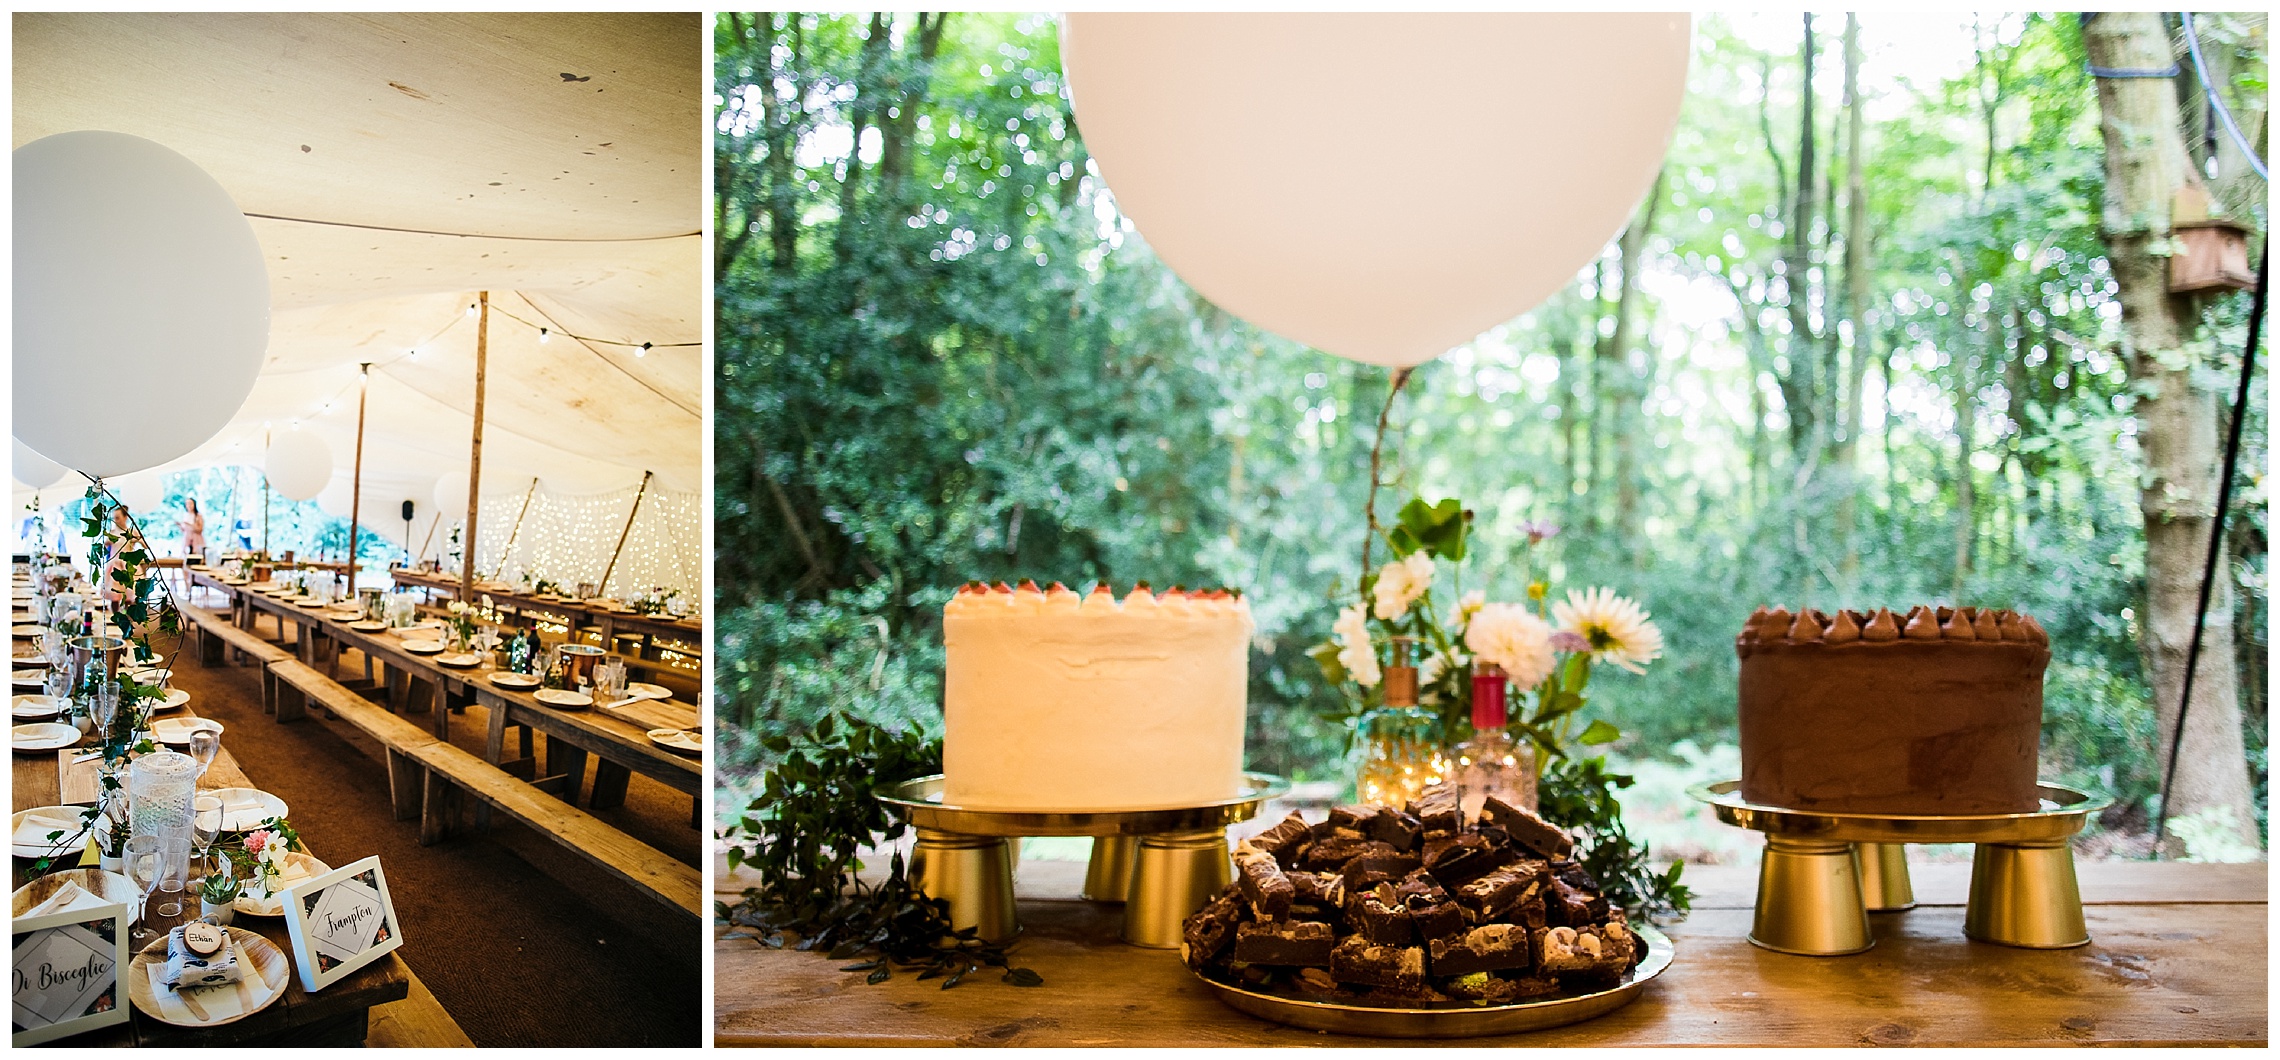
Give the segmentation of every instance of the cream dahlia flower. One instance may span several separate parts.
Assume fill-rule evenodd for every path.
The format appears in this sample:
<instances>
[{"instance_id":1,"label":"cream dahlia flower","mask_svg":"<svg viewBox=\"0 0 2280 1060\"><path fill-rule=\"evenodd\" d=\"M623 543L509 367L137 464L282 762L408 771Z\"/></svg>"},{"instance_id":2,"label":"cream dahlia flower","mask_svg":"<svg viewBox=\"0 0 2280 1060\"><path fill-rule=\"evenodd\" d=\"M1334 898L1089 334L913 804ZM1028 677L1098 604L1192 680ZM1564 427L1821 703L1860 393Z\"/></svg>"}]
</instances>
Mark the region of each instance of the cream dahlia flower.
<instances>
[{"instance_id":1,"label":"cream dahlia flower","mask_svg":"<svg viewBox=\"0 0 2280 1060\"><path fill-rule=\"evenodd\" d=\"M1522 606L1504 603L1486 603L1474 614L1465 632L1464 641L1478 659L1501 666L1517 686L1526 688L1540 683L1553 669L1555 660L1550 641L1553 631L1549 624Z\"/></svg>"},{"instance_id":2,"label":"cream dahlia flower","mask_svg":"<svg viewBox=\"0 0 2280 1060\"><path fill-rule=\"evenodd\" d=\"M1429 588L1433 574L1433 559L1421 550L1405 558L1387 563L1380 571L1375 586L1374 614L1379 620L1392 621L1402 617L1413 602Z\"/></svg>"},{"instance_id":3,"label":"cream dahlia flower","mask_svg":"<svg viewBox=\"0 0 2280 1060\"><path fill-rule=\"evenodd\" d=\"M1569 591L1566 601L1553 604L1552 612L1562 631L1577 634L1587 643L1595 661L1608 661L1635 673L1642 673L1644 664L1660 657L1664 646L1663 636L1648 614L1634 602L1606 588L1595 588L1583 593Z\"/></svg>"},{"instance_id":4,"label":"cream dahlia flower","mask_svg":"<svg viewBox=\"0 0 2280 1060\"><path fill-rule=\"evenodd\" d=\"M1366 624L1366 615L1363 605L1355 604L1342 610L1333 625L1333 633L1342 647L1336 658L1354 680L1365 688L1377 685L1382 676Z\"/></svg>"}]
</instances>

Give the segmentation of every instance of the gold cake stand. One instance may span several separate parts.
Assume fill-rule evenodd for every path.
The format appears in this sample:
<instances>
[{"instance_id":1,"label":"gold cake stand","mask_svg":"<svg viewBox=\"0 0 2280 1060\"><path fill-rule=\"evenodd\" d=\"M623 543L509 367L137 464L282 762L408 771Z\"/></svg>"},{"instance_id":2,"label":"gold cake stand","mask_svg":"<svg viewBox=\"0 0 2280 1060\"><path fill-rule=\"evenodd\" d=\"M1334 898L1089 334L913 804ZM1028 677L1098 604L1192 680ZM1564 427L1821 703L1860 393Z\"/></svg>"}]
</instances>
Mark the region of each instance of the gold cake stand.
<instances>
[{"instance_id":1,"label":"gold cake stand","mask_svg":"<svg viewBox=\"0 0 2280 1060\"><path fill-rule=\"evenodd\" d=\"M2069 841L2090 815L2110 805L2111 799L2048 784L2038 786L2042 806L2033 812L1961 816L1909 816L1811 812L1751 804L1739 795L1739 780L1697 785L1688 794L1712 807L1720 821L1767 834L1750 942L1769 951L1830 957L1861 952L1875 945L1866 913L1903 910L1914 905L1903 852L1905 844L1970 843L1976 846L1964 931L1973 940L2024 948L2069 948L2089 942Z\"/></svg>"},{"instance_id":2,"label":"gold cake stand","mask_svg":"<svg viewBox=\"0 0 2280 1060\"><path fill-rule=\"evenodd\" d=\"M954 928L976 927L979 938L993 942L1011 938L1020 930L1014 903L1013 867L1017 861L1020 836L1087 836L1096 838L1095 859L1088 872L1086 897L1127 902L1121 938L1132 945L1174 949L1180 944L1182 922L1231 881L1231 865L1224 829L1254 816L1265 802L1288 792L1288 780L1267 774L1245 773L1243 790L1226 800L1186 807L1084 812L983 810L943 804L941 775L906 781L876 796L918 831L909 866L910 879L921 893L948 901Z\"/></svg>"}]
</instances>

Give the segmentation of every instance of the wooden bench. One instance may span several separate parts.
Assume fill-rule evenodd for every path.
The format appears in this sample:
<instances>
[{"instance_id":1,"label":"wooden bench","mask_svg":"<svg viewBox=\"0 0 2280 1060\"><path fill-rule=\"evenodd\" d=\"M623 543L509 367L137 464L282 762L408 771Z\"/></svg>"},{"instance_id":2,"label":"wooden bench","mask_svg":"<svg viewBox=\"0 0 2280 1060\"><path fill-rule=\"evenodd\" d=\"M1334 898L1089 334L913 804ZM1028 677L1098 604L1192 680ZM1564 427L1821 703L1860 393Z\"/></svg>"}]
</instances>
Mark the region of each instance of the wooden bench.
<instances>
[{"instance_id":1,"label":"wooden bench","mask_svg":"<svg viewBox=\"0 0 2280 1060\"><path fill-rule=\"evenodd\" d=\"M277 710L277 679L271 668L278 663L290 661L294 658L288 650L234 624L228 616L199 607L181 607L180 612L189 617L198 634L199 656L202 664L209 666L224 665L226 652L233 651L242 659L250 658L263 668L262 685L263 709L266 714Z\"/></svg>"},{"instance_id":2,"label":"wooden bench","mask_svg":"<svg viewBox=\"0 0 2280 1060\"><path fill-rule=\"evenodd\" d=\"M304 717L309 701L370 735L386 747L392 804L397 820L420 819L420 844L431 845L458 831L463 792L534 829L665 904L699 918L707 915L700 872L513 776L365 698L304 663L288 659L269 667L283 685L277 714L281 722Z\"/></svg>"}]
</instances>

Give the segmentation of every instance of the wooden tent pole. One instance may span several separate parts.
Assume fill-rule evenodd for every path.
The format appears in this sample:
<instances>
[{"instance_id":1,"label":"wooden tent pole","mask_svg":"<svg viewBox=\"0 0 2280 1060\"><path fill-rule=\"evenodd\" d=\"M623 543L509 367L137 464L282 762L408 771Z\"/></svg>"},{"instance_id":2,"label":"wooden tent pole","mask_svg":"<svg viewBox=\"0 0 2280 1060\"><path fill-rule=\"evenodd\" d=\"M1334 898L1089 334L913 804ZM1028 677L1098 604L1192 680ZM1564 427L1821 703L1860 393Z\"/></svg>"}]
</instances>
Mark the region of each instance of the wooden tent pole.
<instances>
[{"instance_id":1,"label":"wooden tent pole","mask_svg":"<svg viewBox=\"0 0 2280 1060\"><path fill-rule=\"evenodd\" d=\"M519 528L525 517L539 480L535 475L526 493L526 497L510 530L510 534L502 551L499 561L495 566L492 578L495 582L500 576L508 556L519 534Z\"/></svg>"},{"instance_id":2,"label":"wooden tent pole","mask_svg":"<svg viewBox=\"0 0 2280 1060\"><path fill-rule=\"evenodd\" d=\"M436 531L439 527L441 514L439 510L432 518L430 530L424 538L421 548L413 559L423 559Z\"/></svg>"},{"instance_id":3,"label":"wooden tent pole","mask_svg":"<svg viewBox=\"0 0 2280 1060\"><path fill-rule=\"evenodd\" d=\"M361 459L366 417L366 396L368 389L370 362L361 362L360 367L358 420L352 472L352 501L349 531L349 543L347 563L347 594L350 599L355 599L359 535L358 531L361 495Z\"/></svg>"},{"instance_id":4,"label":"wooden tent pole","mask_svg":"<svg viewBox=\"0 0 2280 1060\"><path fill-rule=\"evenodd\" d=\"M264 439L264 465L262 471L262 494L263 498L262 525L262 542L260 551L265 558L269 556L269 519L271 503L270 485L266 470L266 451L271 443L271 433L265 426Z\"/></svg>"},{"instance_id":5,"label":"wooden tent pole","mask_svg":"<svg viewBox=\"0 0 2280 1060\"><path fill-rule=\"evenodd\" d=\"M596 584L597 591L607 593L607 583L629 535L653 472L645 470L643 479L635 497L625 525L600 582Z\"/></svg>"},{"instance_id":6,"label":"wooden tent pole","mask_svg":"<svg viewBox=\"0 0 2280 1060\"><path fill-rule=\"evenodd\" d=\"M488 291L479 292L479 311L476 347L475 383L469 476L470 480L463 547L461 578L458 599L472 600L479 499L487 358Z\"/></svg>"}]
</instances>

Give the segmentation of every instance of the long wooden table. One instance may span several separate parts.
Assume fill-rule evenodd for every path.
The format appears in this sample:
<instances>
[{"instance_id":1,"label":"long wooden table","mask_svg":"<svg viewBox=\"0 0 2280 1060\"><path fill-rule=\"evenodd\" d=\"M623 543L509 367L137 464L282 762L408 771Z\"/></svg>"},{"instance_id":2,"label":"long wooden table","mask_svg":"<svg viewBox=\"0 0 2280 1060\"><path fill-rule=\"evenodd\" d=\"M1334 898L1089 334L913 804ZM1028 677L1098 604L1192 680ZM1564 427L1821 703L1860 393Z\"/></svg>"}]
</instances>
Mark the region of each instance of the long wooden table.
<instances>
[{"instance_id":1,"label":"long wooden table","mask_svg":"<svg viewBox=\"0 0 2280 1060\"><path fill-rule=\"evenodd\" d=\"M660 748L646 736L650 728L696 728L701 720L694 706L655 701L615 708L616 717L600 708L564 710L539 702L532 693L503 688L490 682L490 662L474 668L445 667L430 656L405 651L402 639L390 633L367 633L349 628L351 618L321 609L311 609L227 582L206 572L192 571L194 582L231 595L240 614L265 613L296 629L301 660L314 666L337 662L339 646L353 647L386 669L398 710L418 710L423 689L412 687L414 681L433 691L432 726L438 738L449 738L451 696L466 697L484 706L489 717L485 757L504 768L539 770L526 745L516 759L507 757L507 734L513 726L545 733L549 740L545 770L567 789L559 793L575 805L588 753L601 759L588 805L602 809L622 804L630 774L637 772L697 799L702 786L702 759Z\"/></svg>"},{"instance_id":2,"label":"long wooden table","mask_svg":"<svg viewBox=\"0 0 2280 1060\"><path fill-rule=\"evenodd\" d=\"M1677 951L1672 966L1623 1009L1586 1023L1509 1037L1438 1042L1324 1035L1258 1020L1227 1008L1187 971L1174 951L1135 948L1118 942L1119 907L1079 901L1084 863L1024 861L1015 880L1024 932L1014 947L1016 962L1043 975L1042 988L1009 987L987 968L951 991L903 972L876 986L821 954L761 948L750 937L715 940L716 1044L758 1046L1081 1045L1085 1046L1750 1045L2265 1045L2268 1039L2267 865L2083 862L2079 873L2092 943L2072 950L2024 950L1967 941L1961 932L1968 864L1914 865L1915 910L1871 917L1878 944L1865 954L1825 959L1778 954L1749 945L1756 865L1690 867L1685 877L1699 891L1691 917L1666 929ZM716 860L716 898L732 903L753 878Z\"/></svg>"},{"instance_id":3,"label":"long wooden table","mask_svg":"<svg viewBox=\"0 0 2280 1060\"><path fill-rule=\"evenodd\" d=\"M371 1008L407 997L414 977L398 953L390 953L313 995L303 990L296 972L282 997L258 1014L222 1027L195 1029L164 1024L135 1009L126 1024L59 1040L54 1044L69 1046L135 1046L360 1045L365 1041ZM65 804L63 762L76 751L13 755L12 810ZM199 783L199 788L256 787L225 745ZM262 935L289 955L293 952L282 918L240 917L234 923ZM346 864L356 858L341 852L343 836L303 835L303 844L322 859L331 850L330 864ZM35 859L13 858L13 884L18 887L32 879ZM194 716L194 704L160 715L164 717ZM181 897L195 912L196 894L186 890ZM75 796L89 785L73 784ZM73 767L84 774L92 766Z\"/></svg>"},{"instance_id":4,"label":"long wooden table","mask_svg":"<svg viewBox=\"0 0 2280 1060\"><path fill-rule=\"evenodd\" d=\"M538 613L599 631L606 644L622 634L640 635L652 644L662 639L679 645L670 650L692 658L701 653L703 629L701 617L680 619L615 610L582 601L544 597L523 592L503 583L478 581L475 590L478 596L489 595L495 604L510 605L519 613ZM396 584L441 592L456 598L460 580L455 576L406 568L391 568L389 574Z\"/></svg>"}]
</instances>

